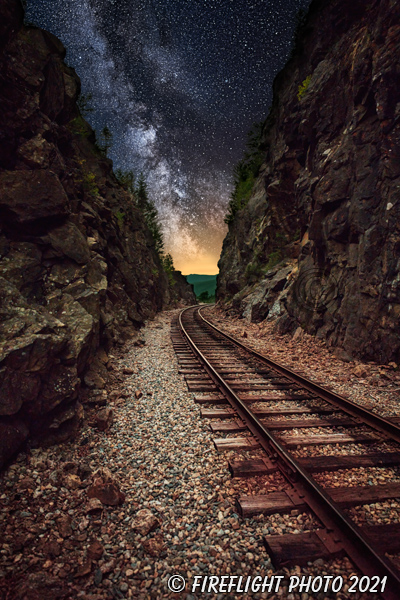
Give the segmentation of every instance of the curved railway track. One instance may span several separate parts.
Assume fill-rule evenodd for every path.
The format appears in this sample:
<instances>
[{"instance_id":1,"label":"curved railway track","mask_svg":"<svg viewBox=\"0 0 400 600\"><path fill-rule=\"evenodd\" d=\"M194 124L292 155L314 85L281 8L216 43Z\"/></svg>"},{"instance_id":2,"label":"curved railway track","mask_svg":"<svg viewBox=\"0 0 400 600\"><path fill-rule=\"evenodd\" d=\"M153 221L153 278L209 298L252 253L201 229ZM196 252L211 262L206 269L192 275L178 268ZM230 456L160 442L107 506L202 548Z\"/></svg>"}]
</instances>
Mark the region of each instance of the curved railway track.
<instances>
[{"instance_id":1,"label":"curved railway track","mask_svg":"<svg viewBox=\"0 0 400 600\"><path fill-rule=\"evenodd\" d=\"M321 558L327 559L346 554L365 576L379 580L376 590L384 600L399 600L400 573L389 556L400 553L400 523L359 527L349 516L346 509L400 497L400 481L377 485L324 488L315 478L316 473L361 467L400 467L400 419L386 419L312 382L256 352L220 330L204 318L199 307L191 307L182 311L173 325L171 335L181 372L185 376L189 390L196 394L195 401L202 405L201 417L211 419L211 430L220 436L214 440L217 450L261 450L260 458L249 460L238 459L230 461L229 467L233 476L251 477L280 471L290 486L281 491L254 496L242 496L237 499L237 509L243 517L265 514L290 512L295 509L313 511L322 526L314 531L297 534L266 536L263 541L276 567L301 564ZM337 456L327 456L317 450L328 445L338 445L345 449L347 444L357 444L361 450L359 454L341 454ZM295 450L304 447L313 447L315 456L297 458ZM317 426L318 434L312 433Z\"/></svg>"}]
</instances>

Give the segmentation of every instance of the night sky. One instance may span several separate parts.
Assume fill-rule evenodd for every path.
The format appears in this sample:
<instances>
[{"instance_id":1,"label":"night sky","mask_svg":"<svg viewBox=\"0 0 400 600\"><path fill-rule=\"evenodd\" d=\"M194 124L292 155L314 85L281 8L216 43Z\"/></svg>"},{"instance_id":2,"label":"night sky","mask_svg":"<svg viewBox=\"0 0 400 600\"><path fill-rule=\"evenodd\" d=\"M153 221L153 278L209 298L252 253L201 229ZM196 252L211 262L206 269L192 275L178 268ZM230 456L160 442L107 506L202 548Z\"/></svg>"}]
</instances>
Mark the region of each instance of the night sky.
<instances>
[{"instance_id":1,"label":"night sky","mask_svg":"<svg viewBox=\"0 0 400 600\"><path fill-rule=\"evenodd\" d=\"M185 273L202 273L215 274L226 227L223 221L232 188L232 168L242 156L247 132L253 123L266 118L272 97L271 90L274 76L283 67L291 47L296 12L308 6L308 0L28 0L27 20L55 33L67 47L67 63L75 68L82 81L82 92L94 94L91 104L95 111L85 117L98 132L107 124L113 134L113 146L109 154L115 167L146 174L150 195L159 210L165 241L165 250L172 253L176 267Z\"/></svg>"}]
</instances>

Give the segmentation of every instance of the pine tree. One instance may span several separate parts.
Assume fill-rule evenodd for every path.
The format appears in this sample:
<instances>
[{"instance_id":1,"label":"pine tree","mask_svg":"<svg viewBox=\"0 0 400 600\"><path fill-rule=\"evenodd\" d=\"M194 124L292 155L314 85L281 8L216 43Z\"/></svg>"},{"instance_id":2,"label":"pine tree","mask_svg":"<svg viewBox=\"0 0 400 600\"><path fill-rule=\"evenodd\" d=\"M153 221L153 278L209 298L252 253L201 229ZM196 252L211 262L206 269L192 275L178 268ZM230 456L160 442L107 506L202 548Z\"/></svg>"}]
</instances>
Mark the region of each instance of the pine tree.
<instances>
[{"instance_id":1,"label":"pine tree","mask_svg":"<svg viewBox=\"0 0 400 600\"><path fill-rule=\"evenodd\" d=\"M109 126L105 126L102 130L100 136L100 142L99 147L103 154L107 157L108 153L108 152L112 146L113 138L113 137L112 133L108 127Z\"/></svg>"},{"instance_id":2,"label":"pine tree","mask_svg":"<svg viewBox=\"0 0 400 600\"><path fill-rule=\"evenodd\" d=\"M176 283L173 274L175 270L173 263L173 259L170 253L167 254L161 257L161 261L163 268L164 272L167 274L170 287L172 288L174 287Z\"/></svg>"},{"instance_id":3,"label":"pine tree","mask_svg":"<svg viewBox=\"0 0 400 600\"><path fill-rule=\"evenodd\" d=\"M246 205L250 198L255 181L260 169L263 160L264 152L262 146L262 140L265 122L258 122L253 124L247 135L246 149L243 159L238 162L234 168L234 189L228 207L228 211L224 220L228 225L234 220L235 214Z\"/></svg>"},{"instance_id":4,"label":"pine tree","mask_svg":"<svg viewBox=\"0 0 400 600\"><path fill-rule=\"evenodd\" d=\"M156 252L161 256L163 251L164 245L161 227L159 223L158 212L153 202L148 198L147 185L143 173L141 173L137 184L136 193L138 205L144 216L147 225L152 235L155 245Z\"/></svg>"},{"instance_id":5,"label":"pine tree","mask_svg":"<svg viewBox=\"0 0 400 600\"><path fill-rule=\"evenodd\" d=\"M162 262L164 270L168 273L172 273L175 269L174 268L172 255L168 253L162 257Z\"/></svg>"},{"instance_id":6,"label":"pine tree","mask_svg":"<svg viewBox=\"0 0 400 600\"><path fill-rule=\"evenodd\" d=\"M133 194L135 193L135 174L131 171L124 171L119 168L115 170L115 175L118 181L123 188L130 193Z\"/></svg>"},{"instance_id":7,"label":"pine tree","mask_svg":"<svg viewBox=\"0 0 400 600\"><path fill-rule=\"evenodd\" d=\"M80 112L82 116L85 116L94 111L93 107L89 105L93 98L93 94L91 93L86 94L86 95L81 93L78 98L77 100L77 104L79 108Z\"/></svg>"}]
</instances>

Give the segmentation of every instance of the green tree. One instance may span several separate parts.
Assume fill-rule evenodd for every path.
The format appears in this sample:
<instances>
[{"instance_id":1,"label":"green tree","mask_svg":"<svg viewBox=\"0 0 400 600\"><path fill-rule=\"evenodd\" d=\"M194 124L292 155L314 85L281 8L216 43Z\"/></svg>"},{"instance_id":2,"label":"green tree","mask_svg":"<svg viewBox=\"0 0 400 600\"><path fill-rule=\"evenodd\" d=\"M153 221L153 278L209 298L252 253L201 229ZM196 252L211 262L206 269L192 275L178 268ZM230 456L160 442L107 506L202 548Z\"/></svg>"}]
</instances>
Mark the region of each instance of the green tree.
<instances>
[{"instance_id":1,"label":"green tree","mask_svg":"<svg viewBox=\"0 0 400 600\"><path fill-rule=\"evenodd\" d=\"M164 244L161 228L159 221L158 212L153 202L148 197L147 185L143 173L141 173L139 177L137 187L135 191L139 208L143 214L147 225L152 235L154 242L156 251L161 258L162 255Z\"/></svg>"},{"instance_id":2,"label":"green tree","mask_svg":"<svg viewBox=\"0 0 400 600\"><path fill-rule=\"evenodd\" d=\"M173 259L170 253L167 254L161 257L161 262L164 270L168 277L168 279L170 287L171 287L175 286L176 282L173 276L175 269L173 263Z\"/></svg>"},{"instance_id":3,"label":"green tree","mask_svg":"<svg viewBox=\"0 0 400 600\"><path fill-rule=\"evenodd\" d=\"M197 295L197 299L199 302L206 303L211 303L215 302L215 295L210 295L208 291L203 291L198 297Z\"/></svg>"},{"instance_id":4,"label":"green tree","mask_svg":"<svg viewBox=\"0 0 400 600\"><path fill-rule=\"evenodd\" d=\"M112 146L113 141L113 137L112 133L108 127L109 126L104 126L100 134L100 140L98 146L101 152L107 157L108 153L108 152Z\"/></svg>"},{"instance_id":5,"label":"green tree","mask_svg":"<svg viewBox=\"0 0 400 600\"><path fill-rule=\"evenodd\" d=\"M135 177L133 171L124 171L119 168L115 171L115 176L122 187L132 194L136 193L135 192Z\"/></svg>"},{"instance_id":6,"label":"green tree","mask_svg":"<svg viewBox=\"0 0 400 600\"><path fill-rule=\"evenodd\" d=\"M174 268L172 255L168 253L162 257L162 262L163 268L167 273L171 273L175 270Z\"/></svg>"},{"instance_id":7,"label":"green tree","mask_svg":"<svg viewBox=\"0 0 400 600\"><path fill-rule=\"evenodd\" d=\"M87 93L89 94L80 94L77 101L78 106L80 111L83 116L85 116L90 113L94 111L93 107L90 106L90 102L91 102L93 97L92 93Z\"/></svg>"},{"instance_id":8,"label":"green tree","mask_svg":"<svg viewBox=\"0 0 400 600\"><path fill-rule=\"evenodd\" d=\"M262 163L264 154L262 147L262 140L265 123L265 121L254 123L247 135L246 149L243 159L236 164L234 168L234 190L231 196L231 200L228 206L228 212L224 219L225 223L229 224L234 220L235 214L246 205L250 198L254 184Z\"/></svg>"}]
</instances>

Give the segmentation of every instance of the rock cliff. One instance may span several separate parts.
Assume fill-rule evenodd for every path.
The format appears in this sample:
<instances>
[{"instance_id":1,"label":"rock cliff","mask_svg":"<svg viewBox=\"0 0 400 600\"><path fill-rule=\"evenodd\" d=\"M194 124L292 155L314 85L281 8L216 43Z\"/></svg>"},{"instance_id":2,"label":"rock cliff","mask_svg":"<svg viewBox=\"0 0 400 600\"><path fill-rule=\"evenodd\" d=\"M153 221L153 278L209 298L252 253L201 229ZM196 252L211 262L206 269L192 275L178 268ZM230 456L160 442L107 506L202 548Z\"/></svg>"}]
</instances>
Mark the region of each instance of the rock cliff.
<instances>
[{"instance_id":1,"label":"rock cliff","mask_svg":"<svg viewBox=\"0 0 400 600\"><path fill-rule=\"evenodd\" d=\"M299 328L326 340L339 354L384 362L400 360L400 85L400 15L397 2L390 0L368 1L314 0L290 60L275 80L273 104L264 128L262 144L264 160L249 201L235 216L223 245L217 294L220 303L251 320L276 319L278 332L292 332Z\"/></svg>"},{"instance_id":2,"label":"rock cliff","mask_svg":"<svg viewBox=\"0 0 400 600\"><path fill-rule=\"evenodd\" d=\"M60 41L48 32L32 27L23 27L23 11L19 0L0 0L0 359L0 467L28 437L50 441L66 439L76 427L82 413L79 397L83 377L96 394L99 378L88 376L96 361L102 363L95 356L100 346L106 350L133 334L144 321L170 302L179 299L179 293L171 289L154 247L154 242L131 195L119 185L112 171L112 163L96 148L94 132L82 117L76 103L80 90L80 81L74 70L64 64L65 50Z\"/></svg>"}]
</instances>

